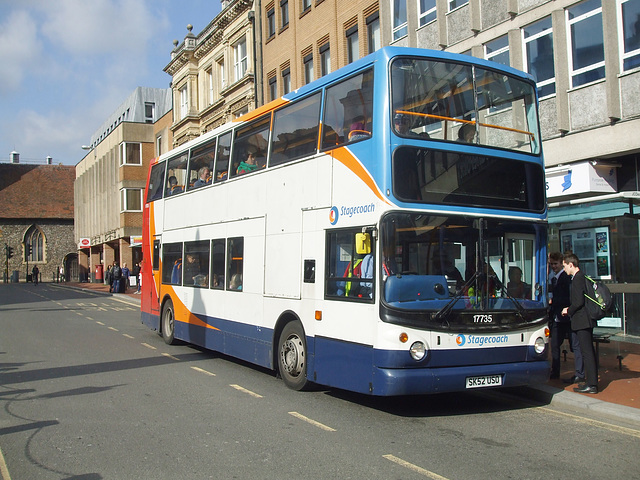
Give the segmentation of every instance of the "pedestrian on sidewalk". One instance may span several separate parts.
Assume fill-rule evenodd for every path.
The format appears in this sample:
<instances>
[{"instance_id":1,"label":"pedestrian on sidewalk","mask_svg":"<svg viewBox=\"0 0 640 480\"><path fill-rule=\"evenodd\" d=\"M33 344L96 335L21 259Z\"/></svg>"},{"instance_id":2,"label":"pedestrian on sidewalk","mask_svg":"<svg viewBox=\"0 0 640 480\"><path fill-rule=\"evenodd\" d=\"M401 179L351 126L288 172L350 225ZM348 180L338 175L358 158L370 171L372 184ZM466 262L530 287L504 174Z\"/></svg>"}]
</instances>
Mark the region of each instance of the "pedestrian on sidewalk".
<instances>
[{"instance_id":1,"label":"pedestrian on sidewalk","mask_svg":"<svg viewBox=\"0 0 640 480\"><path fill-rule=\"evenodd\" d=\"M595 353L593 342L593 331L594 325L587 312L585 303L586 283L586 279L584 273L580 270L578 257L572 253L564 255L563 263L564 269L567 274L572 277L571 286L571 303L569 307L565 307L562 311L563 315L567 315L570 317L571 329L577 333L581 353L583 358L586 376L586 383L580 385L574 389L575 392L582 393L598 394L598 376Z\"/></svg>"},{"instance_id":2,"label":"pedestrian on sidewalk","mask_svg":"<svg viewBox=\"0 0 640 480\"><path fill-rule=\"evenodd\" d=\"M121 292L119 293L126 293L127 289L129 285L130 271L127 266L127 262L123 263L122 272L122 280L123 284L121 286Z\"/></svg>"},{"instance_id":3,"label":"pedestrian on sidewalk","mask_svg":"<svg viewBox=\"0 0 640 480\"><path fill-rule=\"evenodd\" d=\"M132 274L135 278L137 289L135 293L140 295L140 267L138 263L136 263L133 268L132 270Z\"/></svg>"},{"instance_id":4,"label":"pedestrian on sidewalk","mask_svg":"<svg viewBox=\"0 0 640 480\"><path fill-rule=\"evenodd\" d=\"M562 379L567 383L580 383L585 381L584 365L576 332L572 331L569 317L562 314L562 310L571 304L570 292L571 280L563 268L563 255L559 252L552 252L549 256L549 265L551 270L549 291L550 315L549 325L551 334L551 344L552 362L550 379L556 379L560 378L560 365L561 347L566 337L569 339L571 349L574 354L575 373L568 379Z\"/></svg>"},{"instance_id":5,"label":"pedestrian on sidewalk","mask_svg":"<svg viewBox=\"0 0 640 480\"><path fill-rule=\"evenodd\" d=\"M33 283L37 286L38 285L39 277L39 267L38 269L37 265L34 265L32 269L32 279Z\"/></svg>"},{"instance_id":6,"label":"pedestrian on sidewalk","mask_svg":"<svg viewBox=\"0 0 640 480\"><path fill-rule=\"evenodd\" d=\"M106 270L105 277L105 282L109 287L109 293L112 293L113 276L112 271L112 265L108 265Z\"/></svg>"},{"instance_id":7,"label":"pedestrian on sidewalk","mask_svg":"<svg viewBox=\"0 0 640 480\"><path fill-rule=\"evenodd\" d=\"M114 293L119 293L122 276L122 270L119 266L117 262L114 262L114 264L112 270L112 277L113 279L112 284L112 288L111 292Z\"/></svg>"}]
</instances>

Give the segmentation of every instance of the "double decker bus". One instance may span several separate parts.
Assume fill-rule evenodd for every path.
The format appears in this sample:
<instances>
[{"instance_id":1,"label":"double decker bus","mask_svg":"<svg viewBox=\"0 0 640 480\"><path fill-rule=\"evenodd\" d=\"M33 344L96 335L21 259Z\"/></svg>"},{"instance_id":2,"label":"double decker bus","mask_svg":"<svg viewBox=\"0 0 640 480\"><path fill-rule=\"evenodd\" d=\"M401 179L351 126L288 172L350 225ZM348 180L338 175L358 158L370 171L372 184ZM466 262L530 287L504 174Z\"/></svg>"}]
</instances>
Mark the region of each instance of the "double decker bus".
<instances>
[{"instance_id":1,"label":"double decker bus","mask_svg":"<svg viewBox=\"0 0 640 480\"><path fill-rule=\"evenodd\" d=\"M160 156L150 168L144 214L141 320L171 344L180 340L275 370L289 387L301 390L311 383L379 396L461 391L472 388L521 386L548 380L546 292L546 196L535 81L528 75L511 68L467 56L420 49L386 47Z\"/></svg>"}]
</instances>

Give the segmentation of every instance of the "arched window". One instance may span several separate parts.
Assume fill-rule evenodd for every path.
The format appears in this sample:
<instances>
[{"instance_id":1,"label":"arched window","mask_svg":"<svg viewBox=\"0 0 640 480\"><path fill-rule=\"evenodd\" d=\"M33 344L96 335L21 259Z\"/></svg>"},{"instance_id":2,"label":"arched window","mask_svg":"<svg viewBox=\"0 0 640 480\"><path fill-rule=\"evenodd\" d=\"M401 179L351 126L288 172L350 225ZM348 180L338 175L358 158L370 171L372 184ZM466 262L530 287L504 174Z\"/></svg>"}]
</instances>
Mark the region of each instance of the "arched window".
<instances>
[{"instance_id":1,"label":"arched window","mask_svg":"<svg viewBox=\"0 0 640 480\"><path fill-rule=\"evenodd\" d=\"M25 243L25 259L31 262L40 262L44 261L44 236L41 230L36 225L32 225L26 232L24 243ZM31 245L31 253L29 256L26 245Z\"/></svg>"}]
</instances>

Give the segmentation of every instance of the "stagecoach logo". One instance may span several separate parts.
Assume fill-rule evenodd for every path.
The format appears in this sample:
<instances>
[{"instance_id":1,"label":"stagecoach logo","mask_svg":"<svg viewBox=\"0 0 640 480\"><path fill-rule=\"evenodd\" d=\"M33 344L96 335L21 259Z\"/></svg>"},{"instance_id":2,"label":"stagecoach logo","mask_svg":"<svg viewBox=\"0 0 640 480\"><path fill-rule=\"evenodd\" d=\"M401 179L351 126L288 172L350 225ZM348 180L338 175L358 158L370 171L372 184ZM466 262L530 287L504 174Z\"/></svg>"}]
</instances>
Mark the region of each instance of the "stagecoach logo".
<instances>
[{"instance_id":1,"label":"stagecoach logo","mask_svg":"<svg viewBox=\"0 0 640 480\"><path fill-rule=\"evenodd\" d=\"M456 342L458 346L463 346L466 344L471 345L475 345L481 347L490 344L495 344L508 343L508 336L506 335L491 336L469 335L459 334L456 338Z\"/></svg>"},{"instance_id":2,"label":"stagecoach logo","mask_svg":"<svg viewBox=\"0 0 640 480\"><path fill-rule=\"evenodd\" d=\"M329 218L331 225L335 225L337 223L339 216L338 208L334 206L330 211Z\"/></svg>"},{"instance_id":3,"label":"stagecoach logo","mask_svg":"<svg viewBox=\"0 0 640 480\"><path fill-rule=\"evenodd\" d=\"M363 214L370 213L375 211L375 203L370 203L372 204L349 206L341 206L339 210L336 206L332 207L330 211L329 218L331 225L335 225L337 223L340 216L345 216L351 218L351 217Z\"/></svg>"}]
</instances>

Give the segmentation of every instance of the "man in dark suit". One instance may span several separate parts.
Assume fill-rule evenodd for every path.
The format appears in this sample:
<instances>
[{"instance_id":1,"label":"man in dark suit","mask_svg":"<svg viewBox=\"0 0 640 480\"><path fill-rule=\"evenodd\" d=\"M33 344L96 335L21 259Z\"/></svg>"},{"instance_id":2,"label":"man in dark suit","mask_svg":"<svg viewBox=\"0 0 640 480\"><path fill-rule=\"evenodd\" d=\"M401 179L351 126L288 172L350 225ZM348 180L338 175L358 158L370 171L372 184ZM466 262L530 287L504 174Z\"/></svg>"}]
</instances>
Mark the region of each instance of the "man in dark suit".
<instances>
[{"instance_id":1,"label":"man in dark suit","mask_svg":"<svg viewBox=\"0 0 640 480\"><path fill-rule=\"evenodd\" d=\"M584 274L579 267L579 260L577 256L571 253L564 256L563 264L565 272L572 277L571 288L571 302L570 306L563 309L562 313L570 316L571 327L577 334L584 362L586 373L586 382L573 390L579 393L587 393L594 394L598 393L598 374L596 364L595 352L593 344L593 334L594 322L588 316L585 305L586 281Z\"/></svg>"},{"instance_id":2,"label":"man in dark suit","mask_svg":"<svg viewBox=\"0 0 640 480\"><path fill-rule=\"evenodd\" d=\"M576 332L572 331L569 317L562 314L562 310L571 305L570 293L571 279L563 269L563 255L559 252L554 252L549 255L549 264L551 271L549 287L551 346L552 360L551 379L559 379L561 348L565 338L569 338L571 348L574 354L575 373L570 379L563 379L568 383L575 383L584 382L584 365Z\"/></svg>"}]
</instances>

